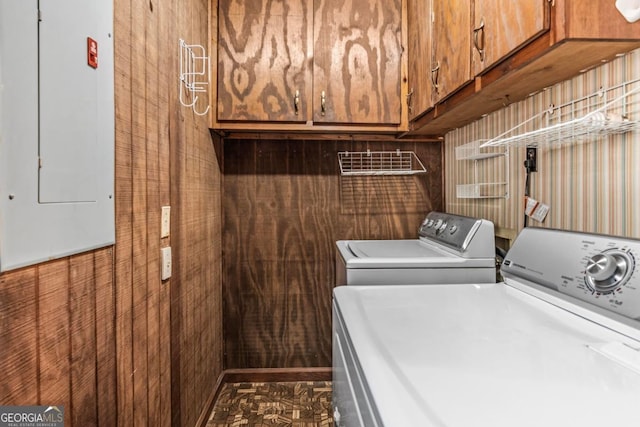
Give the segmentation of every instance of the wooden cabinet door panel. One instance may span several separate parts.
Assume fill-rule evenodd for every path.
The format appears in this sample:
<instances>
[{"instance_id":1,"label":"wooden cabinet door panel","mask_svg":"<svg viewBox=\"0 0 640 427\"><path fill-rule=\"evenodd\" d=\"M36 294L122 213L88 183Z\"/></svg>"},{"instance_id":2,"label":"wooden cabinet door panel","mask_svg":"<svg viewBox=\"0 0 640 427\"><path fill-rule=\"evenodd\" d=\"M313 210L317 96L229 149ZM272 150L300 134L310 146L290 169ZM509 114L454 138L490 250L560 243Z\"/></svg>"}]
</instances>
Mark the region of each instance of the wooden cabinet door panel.
<instances>
[{"instance_id":1,"label":"wooden cabinet door panel","mask_svg":"<svg viewBox=\"0 0 640 427\"><path fill-rule=\"evenodd\" d=\"M434 61L433 68L438 68L433 74L433 80L437 82L436 96L437 100L441 100L472 79L471 66L471 38L470 34L471 14L471 0L435 0L433 4L434 19L433 24Z\"/></svg>"},{"instance_id":2,"label":"wooden cabinet door panel","mask_svg":"<svg viewBox=\"0 0 640 427\"><path fill-rule=\"evenodd\" d=\"M434 105L432 97L432 85L430 81L432 58L432 47L431 14L432 0L408 0L408 48L409 68L408 72L409 86L409 94L408 98L409 108L409 120L413 119Z\"/></svg>"},{"instance_id":3,"label":"wooden cabinet door panel","mask_svg":"<svg viewBox=\"0 0 640 427\"><path fill-rule=\"evenodd\" d=\"M474 72L478 74L495 64L501 59L549 29L549 0L513 0L509 1L497 0L475 0L475 12L473 38L472 42L477 43L478 47L484 51L482 56L474 46L473 52Z\"/></svg>"},{"instance_id":4,"label":"wooden cabinet door panel","mask_svg":"<svg viewBox=\"0 0 640 427\"><path fill-rule=\"evenodd\" d=\"M401 58L402 54L401 35L401 0L370 1L360 0L315 0L314 9L313 121L317 123L384 124L399 125L401 116ZM324 113L322 107L322 93L324 93Z\"/></svg>"},{"instance_id":5,"label":"wooden cabinet door panel","mask_svg":"<svg viewBox=\"0 0 640 427\"><path fill-rule=\"evenodd\" d=\"M311 84L311 71L309 65L308 39L309 19L309 0L260 0L247 1L237 0L219 0L219 23L217 117L219 121L267 121L306 122ZM299 92L297 112L295 104L296 92Z\"/></svg>"}]
</instances>

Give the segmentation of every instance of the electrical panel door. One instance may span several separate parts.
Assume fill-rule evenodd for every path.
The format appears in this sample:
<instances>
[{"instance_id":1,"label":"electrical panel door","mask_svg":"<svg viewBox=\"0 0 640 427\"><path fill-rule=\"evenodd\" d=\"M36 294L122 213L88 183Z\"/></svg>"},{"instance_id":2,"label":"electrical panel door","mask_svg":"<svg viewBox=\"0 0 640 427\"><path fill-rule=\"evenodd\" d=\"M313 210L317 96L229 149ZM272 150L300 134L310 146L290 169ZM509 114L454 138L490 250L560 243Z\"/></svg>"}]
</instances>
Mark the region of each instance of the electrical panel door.
<instances>
[{"instance_id":1,"label":"electrical panel door","mask_svg":"<svg viewBox=\"0 0 640 427\"><path fill-rule=\"evenodd\" d=\"M0 271L6 270L108 245L114 243L114 118L113 3L108 1L62 0L0 0Z\"/></svg>"}]
</instances>

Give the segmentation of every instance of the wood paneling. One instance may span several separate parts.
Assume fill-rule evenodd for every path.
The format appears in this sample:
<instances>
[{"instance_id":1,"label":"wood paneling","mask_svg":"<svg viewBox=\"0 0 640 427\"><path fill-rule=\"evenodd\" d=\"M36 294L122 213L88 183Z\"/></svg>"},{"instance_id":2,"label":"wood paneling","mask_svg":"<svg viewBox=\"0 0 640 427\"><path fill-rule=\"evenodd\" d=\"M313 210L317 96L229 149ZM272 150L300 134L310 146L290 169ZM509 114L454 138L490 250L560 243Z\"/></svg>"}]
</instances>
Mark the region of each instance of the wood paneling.
<instances>
[{"instance_id":1,"label":"wood paneling","mask_svg":"<svg viewBox=\"0 0 640 427\"><path fill-rule=\"evenodd\" d=\"M113 249L109 247L2 274L0 278L0 317L2 325L0 367L5 373L0 396L0 405L63 405L65 409L65 425L113 425L115 413L115 397L112 392L115 386L114 339L113 275ZM99 414L104 414L105 418L99 418Z\"/></svg>"},{"instance_id":2,"label":"wood paneling","mask_svg":"<svg viewBox=\"0 0 640 427\"><path fill-rule=\"evenodd\" d=\"M178 102L178 38L206 45L208 38L208 0L154 2L114 1L116 137L115 148L116 245L1 274L0 279L0 369L5 375L0 387L0 405L64 405L66 426L105 425L192 426L207 406L207 399L222 369L221 246L220 164L206 121ZM160 279L160 247L173 246L173 277L164 283ZM160 239L160 212L163 205L172 205L171 237Z\"/></svg>"},{"instance_id":3,"label":"wood paneling","mask_svg":"<svg viewBox=\"0 0 640 427\"><path fill-rule=\"evenodd\" d=\"M443 208L442 192L441 143L404 143L382 142L233 140L225 143L224 152L225 175L224 184L224 274L225 368L317 367L331 366L331 300L334 281L335 241L341 239L415 238L420 221L427 212ZM426 166L428 173L401 177L340 177L337 155L339 151L367 150L414 150Z\"/></svg>"},{"instance_id":4,"label":"wood paneling","mask_svg":"<svg viewBox=\"0 0 640 427\"><path fill-rule=\"evenodd\" d=\"M0 368L4 374L3 380L0 384L0 405L6 405L22 402L36 402L40 397L38 386L38 367L37 354L39 345L37 336L33 333L38 325L37 273L36 269L23 269L1 274L0 279L0 350Z\"/></svg>"},{"instance_id":5,"label":"wood paneling","mask_svg":"<svg viewBox=\"0 0 640 427\"><path fill-rule=\"evenodd\" d=\"M109 426L117 424L117 407L115 398L117 391L116 383L117 375L116 347L115 334L115 293L113 283L113 250L99 251L95 253L95 294L96 298L95 321L97 357L96 373L97 387L97 412L99 425Z\"/></svg>"},{"instance_id":6,"label":"wood paneling","mask_svg":"<svg viewBox=\"0 0 640 427\"><path fill-rule=\"evenodd\" d=\"M220 147L216 139L212 141L206 116L198 116L189 108L170 109L169 122L170 129L171 221L171 243L174 263L170 287L171 310L170 314L171 346L171 416L174 425L193 426L207 404L207 400L222 369L222 347L221 268L222 263L221 226L221 174L216 151ZM172 0L176 7L176 33L170 41L173 46L179 37L189 42L206 45L209 38L209 1L193 0L187 9L180 1ZM173 76L178 76L177 62L171 62ZM217 20L214 13L212 20Z\"/></svg>"}]
</instances>

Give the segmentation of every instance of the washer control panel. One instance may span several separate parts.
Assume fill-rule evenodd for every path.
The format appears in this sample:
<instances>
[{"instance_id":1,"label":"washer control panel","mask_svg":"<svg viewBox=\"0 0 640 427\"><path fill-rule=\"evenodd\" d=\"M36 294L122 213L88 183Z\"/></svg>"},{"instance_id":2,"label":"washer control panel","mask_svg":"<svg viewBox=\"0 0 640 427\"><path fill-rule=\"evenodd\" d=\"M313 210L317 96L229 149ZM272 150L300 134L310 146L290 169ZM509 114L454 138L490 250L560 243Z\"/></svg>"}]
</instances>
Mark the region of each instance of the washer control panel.
<instances>
[{"instance_id":1,"label":"washer control panel","mask_svg":"<svg viewBox=\"0 0 640 427\"><path fill-rule=\"evenodd\" d=\"M487 222L476 218L438 212L433 211L429 213L422 223L419 229L419 236L423 239L438 242L456 250L462 252L466 250L482 225ZM490 243L493 248L494 243L493 241ZM493 235L493 228L490 233ZM489 256L492 256L492 252Z\"/></svg>"},{"instance_id":2,"label":"washer control panel","mask_svg":"<svg viewBox=\"0 0 640 427\"><path fill-rule=\"evenodd\" d=\"M535 283L571 296L633 319L640 319L640 265L640 240L620 237L537 228L525 228L520 234L505 258L501 270L504 277L523 278Z\"/></svg>"}]
</instances>

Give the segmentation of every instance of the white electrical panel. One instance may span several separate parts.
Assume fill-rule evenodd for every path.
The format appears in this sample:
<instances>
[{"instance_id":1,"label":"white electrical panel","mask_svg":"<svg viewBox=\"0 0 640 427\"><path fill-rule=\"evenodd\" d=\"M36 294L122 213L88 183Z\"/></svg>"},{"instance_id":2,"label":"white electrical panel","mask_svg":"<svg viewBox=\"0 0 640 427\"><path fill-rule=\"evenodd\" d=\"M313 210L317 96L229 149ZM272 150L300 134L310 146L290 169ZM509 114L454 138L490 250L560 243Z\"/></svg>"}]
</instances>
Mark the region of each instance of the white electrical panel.
<instances>
[{"instance_id":1,"label":"white electrical panel","mask_svg":"<svg viewBox=\"0 0 640 427\"><path fill-rule=\"evenodd\" d=\"M113 5L111 1L61 0L20 0L0 0L0 272L112 244L115 239L114 212L114 75L113 52Z\"/></svg>"}]
</instances>

